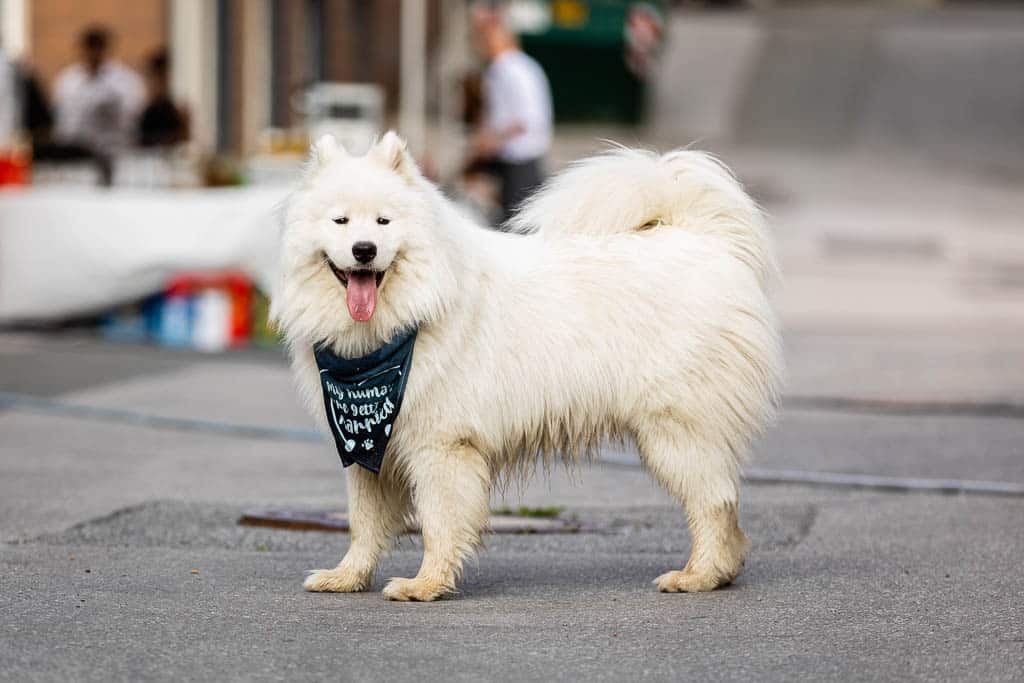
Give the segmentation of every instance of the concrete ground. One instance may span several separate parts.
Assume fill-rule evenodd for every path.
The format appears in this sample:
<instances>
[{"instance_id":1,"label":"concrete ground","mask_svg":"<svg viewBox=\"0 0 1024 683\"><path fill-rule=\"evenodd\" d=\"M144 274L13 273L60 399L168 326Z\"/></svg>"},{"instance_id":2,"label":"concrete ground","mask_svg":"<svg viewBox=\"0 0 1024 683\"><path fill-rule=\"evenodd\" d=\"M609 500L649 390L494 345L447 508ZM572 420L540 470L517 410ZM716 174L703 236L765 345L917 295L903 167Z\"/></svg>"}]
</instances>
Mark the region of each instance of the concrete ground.
<instances>
[{"instance_id":1,"label":"concrete ground","mask_svg":"<svg viewBox=\"0 0 1024 683\"><path fill-rule=\"evenodd\" d=\"M200 679L489 680L793 680L1019 680L1024 677L1024 576L1024 495L945 494L749 480L743 492L742 525L755 544L743 576L731 588L704 595L658 595L649 581L685 561L689 544L681 514L626 454L495 495L494 505L563 506L585 529L572 535L495 535L467 573L458 597L433 604L388 604L378 593L387 577L415 573L420 539L407 536L383 564L371 592L357 595L306 594L299 587L305 570L336 563L347 544L347 535L238 526L240 513L257 507L342 508L345 502L342 469L330 447L312 438L278 351L248 351L212 356L147 347L106 344L80 334L7 333L0 335L0 658L0 677L12 680ZM977 480L1024 486L1023 236L1019 234L1020 192L996 180L913 166L880 165L870 158L812 159L741 150L728 155L772 214L787 279L780 294L790 378L781 420L759 444L752 465L759 472L868 474L892 478Z\"/></svg>"}]
</instances>

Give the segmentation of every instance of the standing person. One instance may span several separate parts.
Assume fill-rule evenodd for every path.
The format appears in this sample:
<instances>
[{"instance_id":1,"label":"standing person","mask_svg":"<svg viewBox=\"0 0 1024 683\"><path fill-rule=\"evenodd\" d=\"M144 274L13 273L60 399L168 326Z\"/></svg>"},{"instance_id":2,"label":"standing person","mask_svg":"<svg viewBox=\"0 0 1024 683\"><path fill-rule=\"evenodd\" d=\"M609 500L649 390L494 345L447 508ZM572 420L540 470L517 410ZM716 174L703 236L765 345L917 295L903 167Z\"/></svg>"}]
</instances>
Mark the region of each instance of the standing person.
<instances>
[{"instance_id":1,"label":"standing person","mask_svg":"<svg viewBox=\"0 0 1024 683\"><path fill-rule=\"evenodd\" d=\"M488 62L483 78L484 120L473 137L472 150L477 160L486 159L500 182L502 222L506 220L525 197L543 181L543 161L551 143L553 122L552 103L549 83L540 65L520 49L516 36L507 28L500 8L492 4L483 4L473 8L472 23L478 49Z\"/></svg>"},{"instance_id":2,"label":"standing person","mask_svg":"<svg viewBox=\"0 0 1024 683\"><path fill-rule=\"evenodd\" d=\"M108 56L112 38L107 28L96 26L86 30L80 35L81 61L65 68L58 74L54 89L54 101L56 113L55 141L63 145L83 148L106 162L103 166L104 184L109 184L111 174L110 155L126 146L135 139L136 121L145 100L146 91L141 77L128 67Z\"/></svg>"}]
</instances>

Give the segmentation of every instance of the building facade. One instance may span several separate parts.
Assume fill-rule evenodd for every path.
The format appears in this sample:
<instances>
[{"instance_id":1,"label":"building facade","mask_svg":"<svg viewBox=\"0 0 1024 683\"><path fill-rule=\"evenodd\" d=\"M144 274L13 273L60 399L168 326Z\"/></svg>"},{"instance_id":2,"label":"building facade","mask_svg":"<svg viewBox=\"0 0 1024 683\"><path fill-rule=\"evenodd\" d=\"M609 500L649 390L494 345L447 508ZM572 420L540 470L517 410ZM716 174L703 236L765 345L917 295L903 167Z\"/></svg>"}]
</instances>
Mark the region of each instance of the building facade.
<instances>
[{"instance_id":1,"label":"building facade","mask_svg":"<svg viewBox=\"0 0 1024 683\"><path fill-rule=\"evenodd\" d=\"M149 55L165 47L170 54L172 90L179 103L189 109L195 145L201 149L242 155L255 149L260 132L269 127L287 128L302 122L301 95L310 84L323 81L376 83L384 89L386 111L397 111L400 86L403 0L140 0L133 2L109 0L0 0L0 49L34 70L47 90L58 72L78 58L78 36L87 26L103 25L114 33L113 56L141 72ZM442 0L425 0L425 30L428 43L435 44Z\"/></svg>"}]
</instances>

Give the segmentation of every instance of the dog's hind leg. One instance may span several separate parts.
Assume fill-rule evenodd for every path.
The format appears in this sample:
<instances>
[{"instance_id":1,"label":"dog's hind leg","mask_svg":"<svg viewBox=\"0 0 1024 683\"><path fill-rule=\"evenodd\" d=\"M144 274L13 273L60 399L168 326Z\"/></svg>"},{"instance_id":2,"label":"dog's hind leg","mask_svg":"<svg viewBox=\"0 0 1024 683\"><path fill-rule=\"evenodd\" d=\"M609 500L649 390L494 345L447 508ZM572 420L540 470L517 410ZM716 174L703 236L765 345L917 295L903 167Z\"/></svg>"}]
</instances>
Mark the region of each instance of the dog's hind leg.
<instances>
[{"instance_id":1,"label":"dog's hind leg","mask_svg":"<svg viewBox=\"0 0 1024 683\"><path fill-rule=\"evenodd\" d=\"M409 506L406 494L382 481L379 476L358 466L352 466L347 470L349 498L349 518L351 537L349 549L338 566L333 569L313 570L304 582L304 588L309 591L320 592L355 592L364 590L369 586L380 555L389 548L395 536L406 529L406 516Z\"/></svg>"},{"instance_id":2,"label":"dog's hind leg","mask_svg":"<svg viewBox=\"0 0 1024 683\"><path fill-rule=\"evenodd\" d=\"M740 574L750 544L738 525L738 465L735 457L726 444L705 438L689 429L681 422L660 416L636 427L636 439L643 462L656 480L684 506L692 541L691 555L683 569L666 573L656 578L655 583L662 592L696 592L709 591L729 583Z\"/></svg>"},{"instance_id":3,"label":"dog's hind leg","mask_svg":"<svg viewBox=\"0 0 1024 683\"><path fill-rule=\"evenodd\" d=\"M422 528L424 556L420 570L414 578L393 578L384 588L384 596L389 599L403 601L430 601L452 592L464 561L478 546L481 532L489 521L490 468L479 452L469 444L461 443L448 448L424 451L411 458L407 472L414 507Z\"/></svg>"}]
</instances>

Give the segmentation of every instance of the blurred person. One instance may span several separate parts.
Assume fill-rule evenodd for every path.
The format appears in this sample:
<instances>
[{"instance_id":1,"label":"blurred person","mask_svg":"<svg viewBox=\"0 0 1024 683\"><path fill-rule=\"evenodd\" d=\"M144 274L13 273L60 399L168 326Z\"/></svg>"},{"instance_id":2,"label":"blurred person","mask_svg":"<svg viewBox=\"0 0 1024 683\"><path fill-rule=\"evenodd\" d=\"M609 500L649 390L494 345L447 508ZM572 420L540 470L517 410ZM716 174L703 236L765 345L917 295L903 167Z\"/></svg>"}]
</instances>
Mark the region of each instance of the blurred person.
<instances>
[{"instance_id":1,"label":"blurred person","mask_svg":"<svg viewBox=\"0 0 1024 683\"><path fill-rule=\"evenodd\" d=\"M23 64L20 69L21 117L22 128L33 146L47 143L51 140L54 121L52 109L40 81L39 77L31 67Z\"/></svg>"},{"instance_id":2,"label":"blurred person","mask_svg":"<svg viewBox=\"0 0 1024 683\"><path fill-rule=\"evenodd\" d=\"M84 152L92 155L103 162L104 184L110 184L110 156L134 140L137 117L145 101L145 86L140 76L124 64L109 57L112 35L105 27L93 26L80 35L81 61L65 68L58 74L54 88L54 103L56 114L55 139L72 158L75 153Z\"/></svg>"},{"instance_id":3,"label":"blurred person","mask_svg":"<svg viewBox=\"0 0 1024 683\"><path fill-rule=\"evenodd\" d=\"M473 7L472 22L477 48L488 63L483 75L484 117L473 137L472 150L476 163L485 160L500 182L501 220L505 221L528 194L543 182L543 162L551 144L553 121L553 109L549 83L540 65L520 49L516 36L508 29L500 6L488 3Z\"/></svg>"},{"instance_id":4,"label":"blurred person","mask_svg":"<svg viewBox=\"0 0 1024 683\"><path fill-rule=\"evenodd\" d=\"M28 180L31 159L38 156L37 148L49 146L53 121L51 109L36 74L29 65L19 61L9 60L0 52L0 168L0 184L25 184Z\"/></svg>"},{"instance_id":5,"label":"blurred person","mask_svg":"<svg viewBox=\"0 0 1024 683\"><path fill-rule=\"evenodd\" d=\"M502 221L499 187L492 166L488 160L473 156L463 164L458 181L457 193L464 205L483 223L490 225L500 225ZM463 126L470 130L481 129L484 115L482 74L476 69L464 75L460 82L462 99L461 109Z\"/></svg>"},{"instance_id":6,"label":"blurred person","mask_svg":"<svg viewBox=\"0 0 1024 683\"><path fill-rule=\"evenodd\" d=\"M189 137L189 129L187 113L176 105L169 93L169 59L165 48L152 54L147 63L146 77L149 94L149 99L139 119L138 142L142 147L156 147L171 146L187 141Z\"/></svg>"}]
</instances>

